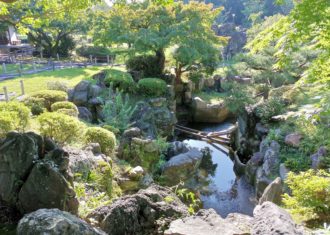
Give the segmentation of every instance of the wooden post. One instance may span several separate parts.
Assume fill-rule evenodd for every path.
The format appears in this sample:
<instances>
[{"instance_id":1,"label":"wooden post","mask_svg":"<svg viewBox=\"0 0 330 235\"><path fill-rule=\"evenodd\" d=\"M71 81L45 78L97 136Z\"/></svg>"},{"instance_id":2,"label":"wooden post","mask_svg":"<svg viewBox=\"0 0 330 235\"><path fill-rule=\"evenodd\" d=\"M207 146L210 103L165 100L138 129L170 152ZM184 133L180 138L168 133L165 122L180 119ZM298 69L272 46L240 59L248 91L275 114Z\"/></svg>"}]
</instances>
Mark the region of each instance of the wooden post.
<instances>
[{"instance_id":1,"label":"wooden post","mask_svg":"<svg viewBox=\"0 0 330 235\"><path fill-rule=\"evenodd\" d=\"M92 55L89 56L90 61L91 65L93 61L92 60Z\"/></svg>"},{"instance_id":2,"label":"wooden post","mask_svg":"<svg viewBox=\"0 0 330 235\"><path fill-rule=\"evenodd\" d=\"M20 80L21 94L22 96L25 95L24 83L23 80Z\"/></svg>"},{"instance_id":3,"label":"wooden post","mask_svg":"<svg viewBox=\"0 0 330 235\"><path fill-rule=\"evenodd\" d=\"M2 65L3 69L3 73L7 73L7 71L6 64L4 62Z\"/></svg>"},{"instance_id":4,"label":"wooden post","mask_svg":"<svg viewBox=\"0 0 330 235\"><path fill-rule=\"evenodd\" d=\"M110 63L110 57L111 56L107 55L107 65L111 64Z\"/></svg>"},{"instance_id":5,"label":"wooden post","mask_svg":"<svg viewBox=\"0 0 330 235\"><path fill-rule=\"evenodd\" d=\"M9 102L9 98L7 88L5 85L3 88L6 102Z\"/></svg>"},{"instance_id":6,"label":"wooden post","mask_svg":"<svg viewBox=\"0 0 330 235\"><path fill-rule=\"evenodd\" d=\"M33 71L36 72L36 64L34 60L33 63Z\"/></svg>"}]
</instances>

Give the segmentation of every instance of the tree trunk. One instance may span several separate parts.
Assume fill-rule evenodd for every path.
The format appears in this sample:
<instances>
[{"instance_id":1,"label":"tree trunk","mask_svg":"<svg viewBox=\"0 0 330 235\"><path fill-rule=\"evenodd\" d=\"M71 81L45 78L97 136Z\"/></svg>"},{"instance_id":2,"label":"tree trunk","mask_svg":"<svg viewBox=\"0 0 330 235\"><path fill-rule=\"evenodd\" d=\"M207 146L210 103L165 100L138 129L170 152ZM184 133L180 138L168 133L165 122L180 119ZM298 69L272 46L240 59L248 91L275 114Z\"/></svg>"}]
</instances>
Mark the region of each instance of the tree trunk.
<instances>
[{"instance_id":1,"label":"tree trunk","mask_svg":"<svg viewBox=\"0 0 330 235\"><path fill-rule=\"evenodd\" d=\"M157 59L158 63L158 65L162 74L163 74L165 67L165 54L164 49L160 48L162 49L159 49L155 52L156 54Z\"/></svg>"},{"instance_id":2,"label":"tree trunk","mask_svg":"<svg viewBox=\"0 0 330 235\"><path fill-rule=\"evenodd\" d=\"M181 84L182 82L181 78L182 74L182 65L181 65L177 63L177 65L175 69L175 78L176 84Z\"/></svg>"}]
</instances>

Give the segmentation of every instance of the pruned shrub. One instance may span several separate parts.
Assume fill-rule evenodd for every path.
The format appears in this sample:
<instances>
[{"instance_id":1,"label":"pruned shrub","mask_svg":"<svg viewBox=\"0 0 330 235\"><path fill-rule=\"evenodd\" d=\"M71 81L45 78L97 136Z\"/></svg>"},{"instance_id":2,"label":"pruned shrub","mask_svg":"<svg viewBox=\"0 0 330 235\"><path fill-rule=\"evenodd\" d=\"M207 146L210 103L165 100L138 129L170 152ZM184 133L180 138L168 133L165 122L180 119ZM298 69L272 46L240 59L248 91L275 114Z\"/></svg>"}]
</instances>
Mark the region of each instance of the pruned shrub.
<instances>
[{"instance_id":1,"label":"pruned shrub","mask_svg":"<svg viewBox=\"0 0 330 235\"><path fill-rule=\"evenodd\" d=\"M52 103L51 110L54 112L58 112L69 115L69 116L78 117L79 112L77 107L74 103L67 101L63 101L61 102L57 102L53 104Z\"/></svg>"},{"instance_id":2,"label":"pruned shrub","mask_svg":"<svg viewBox=\"0 0 330 235\"><path fill-rule=\"evenodd\" d=\"M51 81L47 83L47 89L50 90L54 90L67 92L69 89L68 85L67 84L67 83L60 81Z\"/></svg>"},{"instance_id":3,"label":"pruned shrub","mask_svg":"<svg viewBox=\"0 0 330 235\"><path fill-rule=\"evenodd\" d=\"M156 97L165 95L167 87L167 86L166 82L161 79L157 78L144 78L146 79L142 79L138 82L138 86L139 92L140 93L148 97Z\"/></svg>"},{"instance_id":4,"label":"pruned shrub","mask_svg":"<svg viewBox=\"0 0 330 235\"><path fill-rule=\"evenodd\" d=\"M28 123L30 115L30 111L28 107L26 107L23 103L17 102L10 102L6 103L2 102L4 103L0 103L0 111L4 116L3 120L4 122L4 129L3 131L8 131L7 129L20 131L24 131ZM10 116L11 123L10 125L6 124L5 123L8 123L8 120Z\"/></svg>"},{"instance_id":5,"label":"pruned shrub","mask_svg":"<svg viewBox=\"0 0 330 235\"><path fill-rule=\"evenodd\" d=\"M66 101L68 97L66 92L54 90L43 90L41 91L35 92L30 95L30 97L44 99L44 104L45 108L49 111L51 111L51 105L57 102L64 101Z\"/></svg>"},{"instance_id":6,"label":"pruned shrub","mask_svg":"<svg viewBox=\"0 0 330 235\"><path fill-rule=\"evenodd\" d=\"M106 71L106 77L104 81L107 86L110 86L111 83L114 89L119 89L120 91L127 92L134 92L136 85L131 75L128 73L118 70L112 69L110 69Z\"/></svg>"},{"instance_id":7,"label":"pruned shrub","mask_svg":"<svg viewBox=\"0 0 330 235\"><path fill-rule=\"evenodd\" d=\"M45 108L45 100L43 98L39 98L33 97L28 96L23 100L24 104L30 108L33 115L39 115L44 112Z\"/></svg>"},{"instance_id":8,"label":"pruned shrub","mask_svg":"<svg viewBox=\"0 0 330 235\"><path fill-rule=\"evenodd\" d=\"M77 54L83 57L88 58L89 58L90 55L95 56L104 56L104 57L108 55L112 55L113 54L110 49L106 48L107 47L97 46L84 46L76 49Z\"/></svg>"},{"instance_id":9,"label":"pruned shrub","mask_svg":"<svg viewBox=\"0 0 330 235\"><path fill-rule=\"evenodd\" d=\"M102 152L107 153L109 153L113 151L116 143L116 138L114 134L112 132L100 127L91 127L87 129L85 133L85 142L88 143L99 143L101 148Z\"/></svg>"},{"instance_id":10,"label":"pruned shrub","mask_svg":"<svg viewBox=\"0 0 330 235\"><path fill-rule=\"evenodd\" d=\"M291 191L290 195L285 193L284 197L283 202L285 206L293 215L297 220L307 222L307 225L312 226L319 225L330 220L330 174L323 170L317 171L310 170L296 174L289 172L286 182Z\"/></svg>"},{"instance_id":11,"label":"pruned shrub","mask_svg":"<svg viewBox=\"0 0 330 235\"><path fill-rule=\"evenodd\" d=\"M14 130L13 120L13 116L12 113L8 112L1 111L0 114L0 138L5 137L6 135L9 131Z\"/></svg>"},{"instance_id":12,"label":"pruned shrub","mask_svg":"<svg viewBox=\"0 0 330 235\"><path fill-rule=\"evenodd\" d=\"M256 109L256 114L261 120L261 122L266 123L270 121L272 117L280 114L284 112L285 105L282 99L280 98L275 97L271 97L271 98L267 100L263 103L259 105Z\"/></svg>"},{"instance_id":13,"label":"pruned shrub","mask_svg":"<svg viewBox=\"0 0 330 235\"><path fill-rule=\"evenodd\" d=\"M126 66L129 71L136 71L140 72L146 77L156 77L161 76L164 69L161 64L158 57L151 55L141 55L143 56L138 56L130 58L126 63Z\"/></svg>"},{"instance_id":14,"label":"pruned shrub","mask_svg":"<svg viewBox=\"0 0 330 235\"><path fill-rule=\"evenodd\" d=\"M52 139L61 144L69 143L76 139L79 139L83 125L78 119L69 116L61 113L55 112L48 112L42 114L38 117L38 121L40 125L40 132L43 136L48 137Z\"/></svg>"}]
</instances>

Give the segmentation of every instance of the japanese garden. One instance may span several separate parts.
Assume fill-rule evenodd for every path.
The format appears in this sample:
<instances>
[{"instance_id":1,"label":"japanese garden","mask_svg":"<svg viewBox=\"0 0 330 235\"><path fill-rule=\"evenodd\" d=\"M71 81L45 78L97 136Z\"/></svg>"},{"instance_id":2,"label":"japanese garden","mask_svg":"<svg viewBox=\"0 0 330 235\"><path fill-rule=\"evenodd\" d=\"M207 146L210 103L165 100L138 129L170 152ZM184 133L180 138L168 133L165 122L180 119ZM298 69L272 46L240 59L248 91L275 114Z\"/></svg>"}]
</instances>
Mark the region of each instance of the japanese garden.
<instances>
[{"instance_id":1,"label":"japanese garden","mask_svg":"<svg viewBox=\"0 0 330 235\"><path fill-rule=\"evenodd\" d=\"M7 235L232 235L304 235L330 235L330 0L219 0L197 1L149 0L128 1L120 0L0 0L0 234Z\"/></svg>"}]
</instances>

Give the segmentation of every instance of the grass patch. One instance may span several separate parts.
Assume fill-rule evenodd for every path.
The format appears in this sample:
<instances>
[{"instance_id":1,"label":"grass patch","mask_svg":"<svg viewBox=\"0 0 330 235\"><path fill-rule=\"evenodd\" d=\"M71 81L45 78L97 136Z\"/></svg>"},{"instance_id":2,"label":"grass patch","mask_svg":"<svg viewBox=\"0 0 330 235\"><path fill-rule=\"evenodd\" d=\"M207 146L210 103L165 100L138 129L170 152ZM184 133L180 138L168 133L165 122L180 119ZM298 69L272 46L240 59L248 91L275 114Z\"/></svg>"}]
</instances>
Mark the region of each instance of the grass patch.
<instances>
[{"instance_id":1,"label":"grass patch","mask_svg":"<svg viewBox=\"0 0 330 235\"><path fill-rule=\"evenodd\" d=\"M7 80L3 81L0 81L0 88L7 86L8 92L14 92L18 95L22 94L21 93L20 84L19 80L24 80L25 92L27 94L38 91L47 89L47 83L51 81L56 81L65 82L69 87L73 87L77 84L82 80L90 79L93 75L105 69L105 67L89 67L87 68L72 68L64 69L53 71L47 71L31 75L26 75L12 79Z\"/></svg>"}]
</instances>

